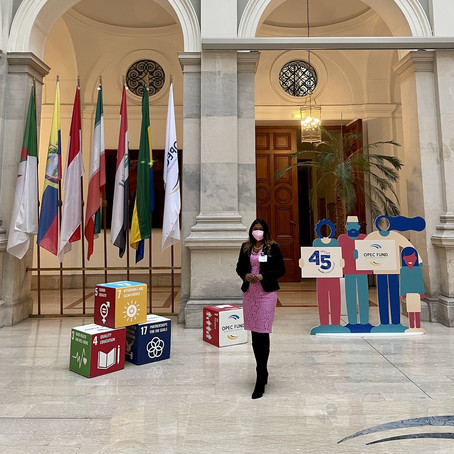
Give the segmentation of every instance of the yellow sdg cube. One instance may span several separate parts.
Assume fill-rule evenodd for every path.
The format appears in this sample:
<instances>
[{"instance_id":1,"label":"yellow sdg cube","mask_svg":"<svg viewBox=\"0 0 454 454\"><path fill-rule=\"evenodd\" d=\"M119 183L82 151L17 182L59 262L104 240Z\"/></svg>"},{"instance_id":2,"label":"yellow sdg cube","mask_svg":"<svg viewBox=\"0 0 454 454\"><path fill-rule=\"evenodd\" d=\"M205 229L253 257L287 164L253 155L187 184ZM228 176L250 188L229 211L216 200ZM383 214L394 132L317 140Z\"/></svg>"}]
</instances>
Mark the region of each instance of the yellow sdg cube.
<instances>
[{"instance_id":1,"label":"yellow sdg cube","mask_svg":"<svg viewBox=\"0 0 454 454\"><path fill-rule=\"evenodd\" d=\"M128 326L146 322L147 318L147 284L129 281L120 281L111 283L98 284L95 289L94 318L94 322L98 325L112 328L116 328Z\"/></svg>"}]
</instances>

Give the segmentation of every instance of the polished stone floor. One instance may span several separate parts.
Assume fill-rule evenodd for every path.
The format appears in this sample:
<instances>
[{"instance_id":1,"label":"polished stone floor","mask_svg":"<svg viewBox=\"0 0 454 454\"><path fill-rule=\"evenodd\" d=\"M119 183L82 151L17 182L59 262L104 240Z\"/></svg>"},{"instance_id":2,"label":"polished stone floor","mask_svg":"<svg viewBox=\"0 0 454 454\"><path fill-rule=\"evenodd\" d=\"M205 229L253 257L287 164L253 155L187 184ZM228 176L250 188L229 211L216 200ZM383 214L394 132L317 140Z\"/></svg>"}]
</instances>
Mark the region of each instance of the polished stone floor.
<instances>
[{"instance_id":1,"label":"polished stone floor","mask_svg":"<svg viewBox=\"0 0 454 454\"><path fill-rule=\"evenodd\" d=\"M172 317L172 349L170 359L141 366L126 363L124 370L89 379L68 370L71 327L92 323L92 318L32 318L15 326L0 328L0 453L48 454L101 453L213 454L300 453L322 454L335 453L454 453L454 375L453 371L454 331L442 325L424 323L428 334L414 337L340 338L308 335L310 328L318 323L317 310L308 303L305 307L278 307L271 342L269 383L263 398L254 401L250 397L254 382L254 363L250 343L221 348L202 342L202 329L185 329ZM376 307L371 307L372 321L376 321ZM340 441L362 431L358 436Z\"/></svg>"}]
</instances>

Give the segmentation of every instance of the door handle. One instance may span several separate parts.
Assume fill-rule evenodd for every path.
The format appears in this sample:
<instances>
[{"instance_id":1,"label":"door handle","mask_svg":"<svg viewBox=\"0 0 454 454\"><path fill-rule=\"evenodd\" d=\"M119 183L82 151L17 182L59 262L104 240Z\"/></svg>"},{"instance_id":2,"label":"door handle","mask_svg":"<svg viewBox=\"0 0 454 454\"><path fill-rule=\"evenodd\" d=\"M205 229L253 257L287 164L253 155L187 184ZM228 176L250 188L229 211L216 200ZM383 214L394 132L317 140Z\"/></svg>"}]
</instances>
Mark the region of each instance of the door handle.
<instances>
[{"instance_id":1,"label":"door handle","mask_svg":"<svg viewBox=\"0 0 454 454\"><path fill-rule=\"evenodd\" d=\"M296 222L292 220L290 222L291 225L296 226Z\"/></svg>"}]
</instances>

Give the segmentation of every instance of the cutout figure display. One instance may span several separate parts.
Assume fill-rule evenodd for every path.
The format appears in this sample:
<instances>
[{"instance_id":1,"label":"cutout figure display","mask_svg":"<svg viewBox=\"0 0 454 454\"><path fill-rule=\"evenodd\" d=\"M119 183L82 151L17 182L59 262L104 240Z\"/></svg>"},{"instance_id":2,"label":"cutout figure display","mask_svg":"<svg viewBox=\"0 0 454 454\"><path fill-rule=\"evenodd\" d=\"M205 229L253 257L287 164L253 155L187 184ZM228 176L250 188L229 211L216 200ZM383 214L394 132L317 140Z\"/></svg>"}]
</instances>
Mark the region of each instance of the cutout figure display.
<instances>
[{"instance_id":1,"label":"cutout figure display","mask_svg":"<svg viewBox=\"0 0 454 454\"><path fill-rule=\"evenodd\" d=\"M421 304L421 298L425 298L425 291L422 270L423 263L419 263L419 259L417 251L412 247L407 247L402 250L401 257L400 280L400 294L406 301L408 315L410 328L404 332L419 332L426 333L425 329L421 328L420 322Z\"/></svg>"},{"instance_id":2,"label":"cutout figure display","mask_svg":"<svg viewBox=\"0 0 454 454\"><path fill-rule=\"evenodd\" d=\"M373 271L377 278L377 291L380 321L380 325L373 328L371 332L405 332L408 327L400 323L400 317L399 266L399 259L393 269ZM375 225L378 230L371 233L365 238L368 240L390 240L394 241L396 252L396 258L401 256L401 250L407 247L413 248L412 242L396 231L402 231L413 230L420 231L425 228L425 222L421 217L411 218L400 216L390 217L382 215L375 220ZM388 225L384 227L386 220ZM391 324L390 319L389 315L391 315Z\"/></svg>"},{"instance_id":3,"label":"cutout figure display","mask_svg":"<svg viewBox=\"0 0 454 454\"><path fill-rule=\"evenodd\" d=\"M348 216L346 226L347 234L343 234L339 236L338 241L342 249L342 256L345 262L344 270L346 294L346 299L348 322L346 326L352 333L369 333L373 327L369 322L369 294L368 279L367 275L372 273L368 270L357 270L356 265L356 260L359 254L355 248L355 240L361 240L367 237L365 234L360 233L360 226L357 216ZM359 324L357 313L359 311Z\"/></svg>"},{"instance_id":4,"label":"cutout figure display","mask_svg":"<svg viewBox=\"0 0 454 454\"><path fill-rule=\"evenodd\" d=\"M316 279L316 288L320 325L312 328L310 334L325 333L350 333L349 329L341 325L340 321L341 313L341 298L340 277L320 277ZM328 248L340 247L338 240L334 238L336 230L334 225L329 219L323 219L317 223L315 230L317 237L313 242L313 247ZM326 225L330 230L328 236L323 236L322 229ZM344 260L341 258L338 264L342 269L344 265ZM304 265L302 258L299 263L302 269ZM330 322L330 312L331 314L331 325Z\"/></svg>"},{"instance_id":5,"label":"cutout figure display","mask_svg":"<svg viewBox=\"0 0 454 454\"><path fill-rule=\"evenodd\" d=\"M408 239L398 232L413 230L422 231L425 227L425 220L420 217L409 218L402 216L380 216L374 221L378 230L366 235L360 233L360 226L357 216L348 216L346 226L347 233L334 238L336 230L334 224L328 219L319 220L315 229L317 237L313 242L312 247L302 247L299 264L302 270L302 277L316 278L317 299L320 324L311 329L311 334L390 333L425 333L420 324L421 298L425 298L425 292L422 271L422 265L417 252ZM369 296L368 275L373 271L377 278L377 292L379 307L380 325L372 326L369 322ZM345 291L348 321L347 326L342 326L340 322L341 294L340 277L345 276ZM400 296L406 301L410 328L400 324ZM329 228L327 236L322 233L323 226ZM383 219L387 225L383 225Z\"/></svg>"}]
</instances>

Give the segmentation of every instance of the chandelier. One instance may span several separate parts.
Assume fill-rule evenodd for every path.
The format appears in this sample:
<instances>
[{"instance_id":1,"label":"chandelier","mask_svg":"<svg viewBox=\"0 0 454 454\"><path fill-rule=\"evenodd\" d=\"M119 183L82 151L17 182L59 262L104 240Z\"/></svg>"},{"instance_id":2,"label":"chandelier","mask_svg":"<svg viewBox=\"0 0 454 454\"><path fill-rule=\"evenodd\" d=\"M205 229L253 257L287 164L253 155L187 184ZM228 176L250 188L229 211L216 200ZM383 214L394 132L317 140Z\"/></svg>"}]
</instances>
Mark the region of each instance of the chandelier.
<instances>
[{"instance_id":1,"label":"chandelier","mask_svg":"<svg viewBox=\"0 0 454 454\"><path fill-rule=\"evenodd\" d=\"M312 90L306 99L306 101L300 108L301 130L301 142L310 142L314 143L321 142L321 106L317 105L315 98L312 97ZM310 36L309 4L309 0L306 0L307 33L308 39ZM308 50L308 62L310 66L310 51Z\"/></svg>"},{"instance_id":2,"label":"chandelier","mask_svg":"<svg viewBox=\"0 0 454 454\"><path fill-rule=\"evenodd\" d=\"M312 95L308 95L308 99L304 105L300 106L301 132L301 142L310 142L314 143L321 142L321 106L317 105L315 99L313 99Z\"/></svg>"}]
</instances>

